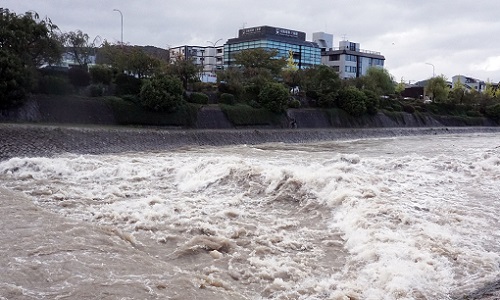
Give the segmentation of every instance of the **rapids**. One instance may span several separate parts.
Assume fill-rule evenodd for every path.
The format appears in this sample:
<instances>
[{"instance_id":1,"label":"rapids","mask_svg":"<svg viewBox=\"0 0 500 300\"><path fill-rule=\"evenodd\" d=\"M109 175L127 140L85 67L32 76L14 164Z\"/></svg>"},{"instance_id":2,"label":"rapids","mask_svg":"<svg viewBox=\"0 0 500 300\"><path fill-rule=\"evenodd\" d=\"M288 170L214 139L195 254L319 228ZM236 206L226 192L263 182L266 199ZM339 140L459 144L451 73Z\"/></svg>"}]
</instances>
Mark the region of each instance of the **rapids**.
<instances>
[{"instance_id":1,"label":"rapids","mask_svg":"<svg viewBox=\"0 0 500 300\"><path fill-rule=\"evenodd\" d=\"M81 298L87 297L137 299L456 299L500 280L500 183L500 141L498 133L470 133L456 135L416 136L291 144L277 143L212 147L192 146L164 151L93 155L62 154L55 157L17 157L0 162L0 200L2 213L0 299Z\"/></svg>"}]
</instances>

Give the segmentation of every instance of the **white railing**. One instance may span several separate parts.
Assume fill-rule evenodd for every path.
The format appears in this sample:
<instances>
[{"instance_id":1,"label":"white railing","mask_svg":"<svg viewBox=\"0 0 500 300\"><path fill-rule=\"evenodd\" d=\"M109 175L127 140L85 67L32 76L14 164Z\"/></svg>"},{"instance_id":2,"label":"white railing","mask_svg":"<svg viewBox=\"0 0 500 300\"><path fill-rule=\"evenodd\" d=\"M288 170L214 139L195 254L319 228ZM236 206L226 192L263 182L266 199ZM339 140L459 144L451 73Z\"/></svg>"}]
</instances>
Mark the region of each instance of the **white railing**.
<instances>
[{"instance_id":1,"label":"white railing","mask_svg":"<svg viewBox=\"0 0 500 300\"><path fill-rule=\"evenodd\" d=\"M381 52L374 51L361 49L359 50L354 50L350 49L347 47L334 47L329 49L334 51L337 50L349 50L357 52L365 53L370 54L381 55Z\"/></svg>"}]
</instances>

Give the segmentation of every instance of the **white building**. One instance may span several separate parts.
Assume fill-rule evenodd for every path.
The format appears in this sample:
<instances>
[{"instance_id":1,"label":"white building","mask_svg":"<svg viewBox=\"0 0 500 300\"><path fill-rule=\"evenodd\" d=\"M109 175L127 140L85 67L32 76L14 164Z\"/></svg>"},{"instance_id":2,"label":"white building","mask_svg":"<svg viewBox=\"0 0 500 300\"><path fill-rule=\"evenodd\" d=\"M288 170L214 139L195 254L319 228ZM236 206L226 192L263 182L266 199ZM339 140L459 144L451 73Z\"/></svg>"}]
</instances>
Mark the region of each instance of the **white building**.
<instances>
[{"instance_id":1,"label":"white building","mask_svg":"<svg viewBox=\"0 0 500 300\"><path fill-rule=\"evenodd\" d=\"M185 45L183 46L174 47L169 49L170 53L170 61L172 62L178 59L191 59L196 65L201 67L202 71L200 75L200 79L204 82L216 82L212 79L216 77L214 75L217 69L222 69L223 63L223 46L191 46Z\"/></svg>"},{"instance_id":2,"label":"white building","mask_svg":"<svg viewBox=\"0 0 500 300\"><path fill-rule=\"evenodd\" d=\"M471 91L471 90L475 90L479 92L484 92L486 88L486 84L484 81L474 78L461 75L456 75L452 77L452 87L456 87L454 86L459 82L464 86L466 90Z\"/></svg>"},{"instance_id":3,"label":"white building","mask_svg":"<svg viewBox=\"0 0 500 300\"><path fill-rule=\"evenodd\" d=\"M320 32L313 34L314 42L318 43L322 49L321 56L321 64L332 67L337 72L341 78L351 78L360 77L366 74L367 70L371 67L378 67L383 68L385 59L385 57L379 52L360 49L360 44L344 40L339 42L339 48L331 48L329 41L333 40L333 36Z\"/></svg>"},{"instance_id":4,"label":"white building","mask_svg":"<svg viewBox=\"0 0 500 300\"><path fill-rule=\"evenodd\" d=\"M326 33L322 32L317 32L313 33L313 41L318 44L318 45L322 52L325 51L329 50L333 48L333 34Z\"/></svg>"}]
</instances>

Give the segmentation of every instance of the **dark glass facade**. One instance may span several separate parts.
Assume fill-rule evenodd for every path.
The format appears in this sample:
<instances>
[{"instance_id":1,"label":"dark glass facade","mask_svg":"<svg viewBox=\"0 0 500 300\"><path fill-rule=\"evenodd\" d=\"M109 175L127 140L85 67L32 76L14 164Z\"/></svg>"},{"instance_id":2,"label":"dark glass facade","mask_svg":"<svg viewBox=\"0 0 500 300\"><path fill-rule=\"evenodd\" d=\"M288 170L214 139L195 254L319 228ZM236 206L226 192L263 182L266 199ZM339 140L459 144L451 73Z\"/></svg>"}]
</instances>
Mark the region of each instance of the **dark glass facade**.
<instances>
[{"instance_id":1,"label":"dark glass facade","mask_svg":"<svg viewBox=\"0 0 500 300\"><path fill-rule=\"evenodd\" d=\"M243 50L250 49L260 48L268 50L278 50L277 58L288 58L292 50L293 56L295 62L299 68L307 68L321 64L321 51L319 47L316 43L306 41L304 32L281 28L265 26L240 29L238 38L230 39L224 46L224 64L226 68L234 63L234 54Z\"/></svg>"}]
</instances>

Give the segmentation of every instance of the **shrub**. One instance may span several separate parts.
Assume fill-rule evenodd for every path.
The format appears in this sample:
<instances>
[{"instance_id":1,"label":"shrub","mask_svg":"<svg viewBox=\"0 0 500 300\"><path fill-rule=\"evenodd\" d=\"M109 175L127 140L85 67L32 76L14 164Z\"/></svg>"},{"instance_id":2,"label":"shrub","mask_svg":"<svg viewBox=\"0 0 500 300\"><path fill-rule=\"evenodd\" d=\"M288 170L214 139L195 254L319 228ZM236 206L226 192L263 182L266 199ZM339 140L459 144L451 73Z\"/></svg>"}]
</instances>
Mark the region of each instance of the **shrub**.
<instances>
[{"instance_id":1,"label":"shrub","mask_svg":"<svg viewBox=\"0 0 500 300\"><path fill-rule=\"evenodd\" d=\"M353 116L359 116L363 115L366 111L366 106L365 102L367 98L365 94L356 88L351 86L347 86L349 87L342 88L339 92L337 99L337 105L348 113Z\"/></svg>"},{"instance_id":2,"label":"shrub","mask_svg":"<svg viewBox=\"0 0 500 300\"><path fill-rule=\"evenodd\" d=\"M114 117L117 123L121 125L136 125L159 126L171 126L194 127L196 123L197 113L197 109L196 105L187 103L175 112L163 112L153 111L146 109L140 105L115 97L103 97L103 100L109 105L113 112Z\"/></svg>"},{"instance_id":3,"label":"shrub","mask_svg":"<svg viewBox=\"0 0 500 300\"><path fill-rule=\"evenodd\" d=\"M380 99L376 93L370 90L365 90L363 91L366 96L365 103L368 114L373 115L377 114L379 106L380 106Z\"/></svg>"},{"instance_id":4,"label":"shrub","mask_svg":"<svg viewBox=\"0 0 500 300\"><path fill-rule=\"evenodd\" d=\"M122 95L121 98L122 99L127 102L138 104L140 104L140 100L138 96L139 95Z\"/></svg>"},{"instance_id":5,"label":"shrub","mask_svg":"<svg viewBox=\"0 0 500 300\"><path fill-rule=\"evenodd\" d=\"M209 98L206 94L198 92L195 92L191 93L188 99L189 99L189 102L199 104L208 104Z\"/></svg>"},{"instance_id":6,"label":"shrub","mask_svg":"<svg viewBox=\"0 0 500 300\"><path fill-rule=\"evenodd\" d=\"M467 116L470 117L483 117L483 116L480 111L474 110L468 110L466 113Z\"/></svg>"},{"instance_id":7,"label":"shrub","mask_svg":"<svg viewBox=\"0 0 500 300\"><path fill-rule=\"evenodd\" d=\"M486 116L495 120L500 120L500 103L492 105L486 107L485 110L485 112Z\"/></svg>"},{"instance_id":8,"label":"shrub","mask_svg":"<svg viewBox=\"0 0 500 300\"><path fill-rule=\"evenodd\" d=\"M252 101L248 101L250 102L248 103L250 107L260 109L258 108L262 108L262 105L258 102L254 100L250 100Z\"/></svg>"},{"instance_id":9,"label":"shrub","mask_svg":"<svg viewBox=\"0 0 500 300\"><path fill-rule=\"evenodd\" d=\"M399 112L403 111L403 107L399 102L392 100L391 99L392 103L391 101L391 106L393 110L393 111L397 111Z\"/></svg>"},{"instance_id":10,"label":"shrub","mask_svg":"<svg viewBox=\"0 0 500 300\"><path fill-rule=\"evenodd\" d=\"M307 91L306 92L306 97L317 100L320 96L318 92L314 90L309 90Z\"/></svg>"},{"instance_id":11,"label":"shrub","mask_svg":"<svg viewBox=\"0 0 500 300\"><path fill-rule=\"evenodd\" d=\"M283 115L274 114L274 113L264 108L254 108L248 105L244 104L228 105L224 104L220 104L221 109L227 117L232 124L236 126L245 126L268 125L274 125L282 123Z\"/></svg>"},{"instance_id":12,"label":"shrub","mask_svg":"<svg viewBox=\"0 0 500 300\"><path fill-rule=\"evenodd\" d=\"M207 92L214 91L214 84L205 82L194 82L192 85L193 91L198 92Z\"/></svg>"},{"instance_id":13,"label":"shrub","mask_svg":"<svg viewBox=\"0 0 500 300\"><path fill-rule=\"evenodd\" d=\"M97 84L101 84L108 85L111 83L112 79L113 73L111 69L107 67L99 65L97 65L90 68L89 71L91 78L92 83Z\"/></svg>"},{"instance_id":14,"label":"shrub","mask_svg":"<svg viewBox=\"0 0 500 300\"><path fill-rule=\"evenodd\" d=\"M219 103L230 105L234 105L235 103L235 96L229 93L222 93L219 98Z\"/></svg>"},{"instance_id":15,"label":"shrub","mask_svg":"<svg viewBox=\"0 0 500 300\"><path fill-rule=\"evenodd\" d=\"M140 93L141 89L141 80L133 76L131 76L122 73L117 75L115 81L116 85L116 89L115 93L119 96L124 95L137 95Z\"/></svg>"},{"instance_id":16,"label":"shrub","mask_svg":"<svg viewBox=\"0 0 500 300\"><path fill-rule=\"evenodd\" d=\"M331 108L335 106L336 99L337 97L337 93L333 92L329 92L331 93L323 94L318 98L317 103L318 106L324 108Z\"/></svg>"},{"instance_id":17,"label":"shrub","mask_svg":"<svg viewBox=\"0 0 500 300\"><path fill-rule=\"evenodd\" d=\"M85 87L89 85L90 83L90 76L89 72L82 67L73 67L68 70L68 77L70 82L73 86L78 88L81 87Z\"/></svg>"},{"instance_id":18,"label":"shrub","mask_svg":"<svg viewBox=\"0 0 500 300\"><path fill-rule=\"evenodd\" d=\"M301 103L300 100L296 99L292 99L289 103L288 106L291 108L299 108L301 107Z\"/></svg>"},{"instance_id":19,"label":"shrub","mask_svg":"<svg viewBox=\"0 0 500 300\"><path fill-rule=\"evenodd\" d=\"M183 97L182 99L183 91L182 82L177 77L169 76L157 76L150 80L147 80L143 85L140 92L140 100L142 105L146 108L155 111L162 111L171 112L176 110L182 103Z\"/></svg>"},{"instance_id":20,"label":"shrub","mask_svg":"<svg viewBox=\"0 0 500 300\"><path fill-rule=\"evenodd\" d=\"M64 95L68 94L72 92L72 87L67 79L57 76L42 76L38 83L38 92L43 94L56 95Z\"/></svg>"},{"instance_id":21,"label":"shrub","mask_svg":"<svg viewBox=\"0 0 500 300\"><path fill-rule=\"evenodd\" d=\"M262 89L258 96L259 101L264 107L273 112L278 113L283 111L288 101L289 95L288 90L281 84L272 82L268 82Z\"/></svg>"},{"instance_id":22,"label":"shrub","mask_svg":"<svg viewBox=\"0 0 500 300\"><path fill-rule=\"evenodd\" d=\"M104 95L104 85L100 84L93 84L89 86L89 93L91 97L100 97Z\"/></svg>"},{"instance_id":23,"label":"shrub","mask_svg":"<svg viewBox=\"0 0 500 300\"><path fill-rule=\"evenodd\" d=\"M415 112L415 108L411 105L407 104L404 104L403 107L403 111L407 112L408 113L413 113Z\"/></svg>"}]
</instances>

